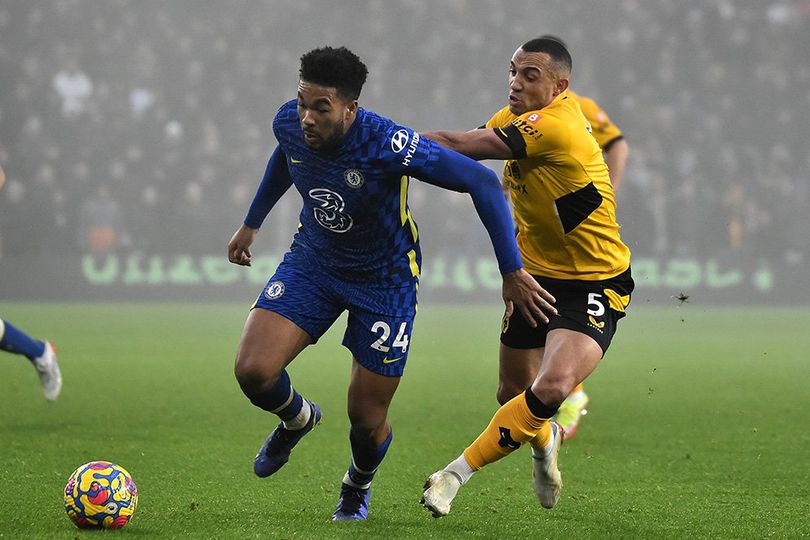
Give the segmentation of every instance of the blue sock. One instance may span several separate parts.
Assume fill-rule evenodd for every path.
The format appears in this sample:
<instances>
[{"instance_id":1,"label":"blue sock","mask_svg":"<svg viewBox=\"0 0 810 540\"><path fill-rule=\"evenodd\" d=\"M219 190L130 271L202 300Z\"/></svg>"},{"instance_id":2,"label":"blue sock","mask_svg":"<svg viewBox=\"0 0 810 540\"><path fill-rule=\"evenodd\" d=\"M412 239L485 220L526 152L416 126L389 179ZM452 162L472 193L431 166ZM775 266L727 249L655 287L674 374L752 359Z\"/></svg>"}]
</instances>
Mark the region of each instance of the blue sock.
<instances>
[{"instance_id":1,"label":"blue sock","mask_svg":"<svg viewBox=\"0 0 810 540\"><path fill-rule=\"evenodd\" d=\"M283 421L289 421L296 417L303 407L303 397L292 386L288 373L284 370L281 374L276 384L271 388L262 392L249 397L250 401L258 407L266 411L276 414Z\"/></svg>"},{"instance_id":2,"label":"blue sock","mask_svg":"<svg viewBox=\"0 0 810 540\"><path fill-rule=\"evenodd\" d=\"M352 461L343 482L359 489L368 489L376 473L379 466L383 460L392 441L393 437L393 431L391 430L387 438L378 446L358 437L352 429L350 432L350 440L352 451Z\"/></svg>"},{"instance_id":3,"label":"blue sock","mask_svg":"<svg viewBox=\"0 0 810 540\"><path fill-rule=\"evenodd\" d=\"M43 354L45 350L45 343L29 336L16 328L8 322L0 319L0 349L9 352L23 355L27 357L32 361Z\"/></svg>"}]
</instances>

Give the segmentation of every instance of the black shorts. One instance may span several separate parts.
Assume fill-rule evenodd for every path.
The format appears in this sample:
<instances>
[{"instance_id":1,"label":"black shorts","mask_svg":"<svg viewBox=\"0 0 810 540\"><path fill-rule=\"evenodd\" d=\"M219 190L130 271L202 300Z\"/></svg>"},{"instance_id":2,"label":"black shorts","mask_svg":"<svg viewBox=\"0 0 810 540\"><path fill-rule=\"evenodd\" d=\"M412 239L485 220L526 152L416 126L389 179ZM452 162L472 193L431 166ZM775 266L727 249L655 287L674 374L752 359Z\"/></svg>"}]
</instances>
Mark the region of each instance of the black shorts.
<instances>
[{"instance_id":1,"label":"black shorts","mask_svg":"<svg viewBox=\"0 0 810 540\"><path fill-rule=\"evenodd\" d=\"M593 338L600 346L604 356L616 331L618 321L625 316L625 309L630 301L630 296L634 288L634 282L629 268L624 272L608 280L594 281L564 280L533 276L540 285L555 297L558 315L550 317L549 323L538 322L538 327L532 328L517 309L510 318L504 317L502 324L501 343L514 349L528 349L544 347L548 331L557 328L571 329L585 334Z\"/></svg>"}]
</instances>

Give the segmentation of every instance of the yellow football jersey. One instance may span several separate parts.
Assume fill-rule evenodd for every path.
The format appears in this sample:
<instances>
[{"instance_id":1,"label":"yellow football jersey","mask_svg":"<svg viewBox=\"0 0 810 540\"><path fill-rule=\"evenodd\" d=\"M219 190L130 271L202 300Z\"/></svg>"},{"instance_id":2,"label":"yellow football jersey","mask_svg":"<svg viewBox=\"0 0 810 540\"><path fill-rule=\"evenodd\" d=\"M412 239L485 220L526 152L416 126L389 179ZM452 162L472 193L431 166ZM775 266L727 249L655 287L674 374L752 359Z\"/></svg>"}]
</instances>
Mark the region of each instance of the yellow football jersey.
<instances>
[{"instance_id":1,"label":"yellow football jersey","mask_svg":"<svg viewBox=\"0 0 810 540\"><path fill-rule=\"evenodd\" d=\"M569 89L568 94L578 102L585 117L591 125L592 130L592 134L603 151L607 150L611 144L624 137L621 131L611 120L601 107L593 99L578 95Z\"/></svg>"},{"instance_id":2,"label":"yellow football jersey","mask_svg":"<svg viewBox=\"0 0 810 540\"><path fill-rule=\"evenodd\" d=\"M556 97L548 107L516 116L506 107L495 114L487 123L512 150L514 158L505 162L504 181L510 190L518 229L517 241L526 270L533 274L557 279L600 280L616 276L626 270L630 263L630 250L620 239L614 194L602 153L578 104L566 91Z\"/></svg>"}]
</instances>

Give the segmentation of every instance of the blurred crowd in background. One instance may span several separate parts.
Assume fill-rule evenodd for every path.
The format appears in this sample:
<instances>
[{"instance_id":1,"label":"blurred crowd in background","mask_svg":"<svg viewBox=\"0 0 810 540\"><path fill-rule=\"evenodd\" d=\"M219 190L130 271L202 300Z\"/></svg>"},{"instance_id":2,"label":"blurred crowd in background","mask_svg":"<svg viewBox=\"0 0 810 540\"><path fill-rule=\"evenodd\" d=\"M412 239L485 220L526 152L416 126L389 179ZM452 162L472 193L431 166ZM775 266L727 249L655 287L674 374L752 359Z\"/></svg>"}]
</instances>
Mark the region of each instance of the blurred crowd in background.
<instances>
[{"instance_id":1,"label":"blurred crowd in background","mask_svg":"<svg viewBox=\"0 0 810 540\"><path fill-rule=\"evenodd\" d=\"M810 1L769 2L636 0L555 2L478 0L320 1L213 1L56 0L40 2L7 2L0 5L0 161L9 179L0 197L0 256L84 253L224 254L227 241L244 216L275 143L270 123L279 105L295 96L299 55L319 45L349 45L367 64L371 73L360 104L419 130L476 128L506 103L508 59L520 43L545 32L566 40L574 58L573 89L598 101L623 131L632 151L618 197L622 234L637 256L686 257L731 257L750 264L762 259L798 264L810 255L810 151ZM428 250L472 256L490 248L466 198L413 184L411 205ZM265 249L285 250L297 223L300 199L290 193L279 204L261 237Z\"/></svg>"}]
</instances>

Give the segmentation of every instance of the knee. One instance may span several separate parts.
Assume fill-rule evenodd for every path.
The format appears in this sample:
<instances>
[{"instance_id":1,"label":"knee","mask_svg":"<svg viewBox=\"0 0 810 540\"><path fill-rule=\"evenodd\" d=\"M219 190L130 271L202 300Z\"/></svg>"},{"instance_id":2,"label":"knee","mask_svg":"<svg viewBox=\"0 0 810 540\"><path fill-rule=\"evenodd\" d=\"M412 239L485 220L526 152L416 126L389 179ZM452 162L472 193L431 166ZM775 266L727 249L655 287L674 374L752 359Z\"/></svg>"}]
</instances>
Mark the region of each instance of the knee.
<instances>
[{"instance_id":1,"label":"knee","mask_svg":"<svg viewBox=\"0 0 810 540\"><path fill-rule=\"evenodd\" d=\"M382 431L387 425L387 415L379 412L373 412L366 410L361 410L357 408L350 408L348 414L351 426L351 437L359 441L376 439Z\"/></svg>"},{"instance_id":2,"label":"knee","mask_svg":"<svg viewBox=\"0 0 810 540\"><path fill-rule=\"evenodd\" d=\"M353 435L359 438L363 438L370 437L380 426L385 424L385 416L381 419L376 415L370 415L366 412L349 410L349 419L351 426L351 431Z\"/></svg>"},{"instance_id":3,"label":"knee","mask_svg":"<svg viewBox=\"0 0 810 540\"><path fill-rule=\"evenodd\" d=\"M272 387L278 382L282 370L275 370L271 368L272 362L265 361L260 355L240 349L237 354L234 369L235 376L244 394L249 397Z\"/></svg>"},{"instance_id":4,"label":"knee","mask_svg":"<svg viewBox=\"0 0 810 540\"><path fill-rule=\"evenodd\" d=\"M542 377L531 387L536 396L548 407L559 407L568 396L576 385L576 381L572 377L562 376L552 378Z\"/></svg>"}]
</instances>

